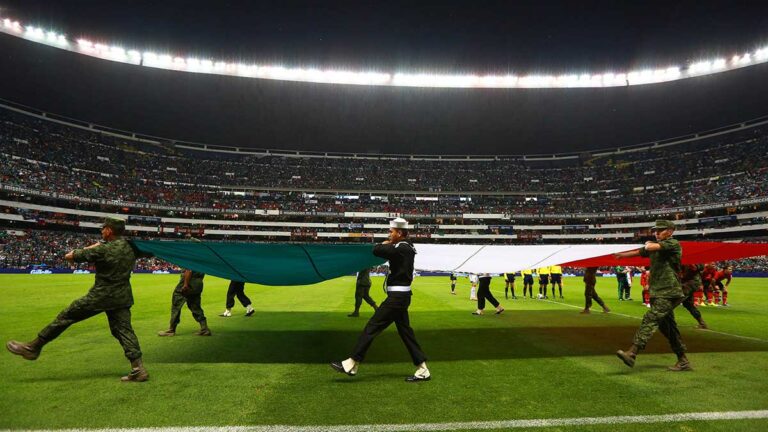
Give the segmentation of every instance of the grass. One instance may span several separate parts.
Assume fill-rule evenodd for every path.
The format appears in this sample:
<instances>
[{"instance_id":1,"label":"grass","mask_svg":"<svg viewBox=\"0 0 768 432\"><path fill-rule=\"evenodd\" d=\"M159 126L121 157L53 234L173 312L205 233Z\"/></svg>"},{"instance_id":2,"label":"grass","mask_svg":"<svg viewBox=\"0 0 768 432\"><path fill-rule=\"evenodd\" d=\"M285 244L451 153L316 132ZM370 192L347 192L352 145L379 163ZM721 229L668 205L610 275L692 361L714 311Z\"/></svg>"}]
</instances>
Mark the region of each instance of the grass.
<instances>
[{"instance_id":1,"label":"grass","mask_svg":"<svg viewBox=\"0 0 768 432\"><path fill-rule=\"evenodd\" d=\"M694 329L695 322L682 307L675 312L696 371L676 374L664 370L675 361L660 333L655 336L633 370L623 365L612 353L628 346L645 310L638 301L617 303L614 279L599 280L597 289L615 313L577 314L583 303L583 286L577 278L566 278L565 299L552 302L533 300L504 300L502 278L494 278L491 288L507 309L503 315L472 316L466 280L460 282L457 296L450 296L447 278L417 278L410 320L429 359L432 382L407 385L402 379L415 370L393 326L375 341L357 377L351 378L331 371L328 362L346 357L372 311L364 303L360 318L350 318L355 283L351 276L311 286L287 287L245 286L258 313L247 319L238 303L231 318L221 318L227 282L207 277L202 301L214 337L194 337L197 326L185 308L176 338L159 338L155 332L167 328L171 293L178 276L134 275L133 323L152 379L144 384L121 384L117 378L129 369L119 344L110 335L104 314L75 325L46 347L38 361L30 362L4 352L0 357L0 429L261 425L272 424L313 425L482 421L768 409L768 292L762 279L735 279L730 290L731 308L703 308L704 318L717 333ZM30 339L70 302L87 291L92 275L0 275L0 339ZM742 420L620 426L627 431L671 430L675 431L768 430L768 420ZM609 425L574 428L549 428L537 430L616 430ZM382 300L381 278L374 278L373 297Z\"/></svg>"}]
</instances>

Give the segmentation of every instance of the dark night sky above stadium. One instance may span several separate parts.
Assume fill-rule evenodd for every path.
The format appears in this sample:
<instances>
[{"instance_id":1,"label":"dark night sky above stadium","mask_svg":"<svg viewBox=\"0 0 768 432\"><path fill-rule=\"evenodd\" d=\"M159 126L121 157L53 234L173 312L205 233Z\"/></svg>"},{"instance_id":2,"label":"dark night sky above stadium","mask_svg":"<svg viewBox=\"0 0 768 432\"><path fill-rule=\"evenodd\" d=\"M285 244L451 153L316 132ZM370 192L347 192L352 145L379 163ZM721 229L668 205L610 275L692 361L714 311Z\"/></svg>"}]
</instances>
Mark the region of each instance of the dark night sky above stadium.
<instances>
[{"instance_id":1,"label":"dark night sky above stadium","mask_svg":"<svg viewBox=\"0 0 768 432\"><path fill-rule=\"evenodd\" d=\"M694 132L768 114L768 66L762 65L717 75L656 85L609 89L471 90L361 87L267 81L155 70L92 59L0 35L0 98L87 121L148 134L223 145L333 151L490 154L566 152L634 144ZM694 59L730 55L768 43L768 4L764 1L592 2L389 1L385 2L227 1L0 1L0 14L74 35L133 47L198 56L298 66L340 67L364 70L459 73L561 73L598 72L682 64Z\"/></svg>"}]
</instances>

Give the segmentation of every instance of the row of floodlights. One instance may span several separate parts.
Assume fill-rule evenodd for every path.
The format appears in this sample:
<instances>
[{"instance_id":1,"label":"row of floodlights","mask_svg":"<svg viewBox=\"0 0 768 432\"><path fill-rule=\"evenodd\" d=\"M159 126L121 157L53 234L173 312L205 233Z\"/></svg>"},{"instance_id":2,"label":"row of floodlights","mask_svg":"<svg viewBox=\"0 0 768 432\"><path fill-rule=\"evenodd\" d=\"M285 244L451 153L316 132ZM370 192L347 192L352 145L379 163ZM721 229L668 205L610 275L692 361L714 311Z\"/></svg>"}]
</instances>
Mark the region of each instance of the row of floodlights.
<instances>
[{"instance_id":1,"label":"row of floodlights","mask_svg":"<svg viewBox=\"0 0 768 432\"><path fill-rule=\"evenodd\" d=\"M690 63L685 69L676 66L619 73L547 75L464 75L363 72L329 69L305 68L288 68L280 66L268 66L175 56L147 51L127 50L122 47L97 43L80 38L72 45L65 35L31 26L23 26L18 22L5 18L2 22L1 31L30 40L103 59L143 66L180 71L280 80L336 84L461 88L551 88L610 87L658 83L721 72L768 61L768 46L752 52L736 55L729 59L721 58Z\"/></svg>"}]
</instances>

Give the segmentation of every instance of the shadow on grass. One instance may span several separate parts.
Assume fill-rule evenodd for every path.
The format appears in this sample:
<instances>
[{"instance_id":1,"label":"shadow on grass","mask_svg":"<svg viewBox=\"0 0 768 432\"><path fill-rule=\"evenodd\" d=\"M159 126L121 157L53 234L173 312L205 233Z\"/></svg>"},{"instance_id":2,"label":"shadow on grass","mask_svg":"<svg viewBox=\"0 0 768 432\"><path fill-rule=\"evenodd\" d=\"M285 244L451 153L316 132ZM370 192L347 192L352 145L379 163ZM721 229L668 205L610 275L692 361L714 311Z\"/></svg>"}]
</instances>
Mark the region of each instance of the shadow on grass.
<instances>
[{"instance_id":1,"label":"shadow on grass","mask_svg":"<svg viewBox=\"0 0 768 432\"><path fill-rule=\"evenodd\" d=\"M431 320L419 319L425 326L429 320L432 327L420 330L417 322L415 329L417 338L430 359L436 361L520 359L604 355L613 355L616 349L628 347L639 325L616 325L617 321L574 316L572 312L515 311L513 316L497 317L468 318L465 327L455 320L464 320L464 314L444 313L444 322L450 323L452 328L434 329L441 321L432 321L441 314L429 313ZM248 325L253 330L245 330L237 323L224 323L217 329L213 323L214 337L204 338L180 333L171 340L154 340L145 352L152 362L169 363L322 363L347 357L367 320L361 319L352 323L341 313L302 312L298 313L262 313L258 320L249 320ZM683 329L683 338L690 352L733 352L768 351L768 343L743 339L701 331ZM410 361L409 356L393 325L374 341L365 361L383 363ZM671 353L666 340L658 331L644 352L648 353ZM339 330L317 328L336 321L351 329ZM303 327L280 330L275 328L298 323Z\"/></svg>"}]
</instances>

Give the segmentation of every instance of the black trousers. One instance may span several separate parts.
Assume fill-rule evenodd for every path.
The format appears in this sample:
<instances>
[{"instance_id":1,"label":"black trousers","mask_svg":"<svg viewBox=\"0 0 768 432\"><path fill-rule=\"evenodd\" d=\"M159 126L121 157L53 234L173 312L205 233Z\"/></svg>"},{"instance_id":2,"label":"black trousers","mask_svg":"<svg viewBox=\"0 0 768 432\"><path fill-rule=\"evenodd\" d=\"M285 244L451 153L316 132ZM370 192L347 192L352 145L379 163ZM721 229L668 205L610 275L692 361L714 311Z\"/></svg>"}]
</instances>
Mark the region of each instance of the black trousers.
<instances>
[{"instance_id":1,"label":"black trousers","mask_svg":"<svg viewBox=\"0 0 768 432\"><path fill-rule=\"evenodd\" d=\"M355 293L355 312L358 312L363 300L367 303L372 307L376 306L375 302L370 296L370 290L371 286L357 285Z\"/></svg>"},{"instance_id":2,"label":"black trousers","mask_svg":"<svg viewBox=\"0 0 768 432\"><path fill-rule=\"evenodd\" d=\"M494 307L498 307L499 303L491 293L489 283L483 283L482 280L479 284L477 295L477 308L480 310L484 310L486 303L487 299Z\"/></svg>"},{"instance_id":3,"label":"black trousers","mask_svg":"<svg viewBox=\"0 0 768 432\"><path fill-rule=\"evenodd\" d=\"M390 292L371 318L360 335L350 357L358 362L362 362L375 337L385 330L390 324L395 323L397 330L411 357L414 365L418 365L427 360L426 356L416 340L414 332L410 325L408 311L411 300L411 292Z\"/></svg>"},{"instance_id":4,"label":"black trousers","mask_svg":"<svg viewBox=\"0 0 768 432\"><path fill-rule=\"evenodd\" d=\"M243 282L231 281L229 285L226 297L226 309L231 309L234 305L236 296L242 306L246 307L251 304L251 300L245 295L244 290L245 283Z\"/></svg>"}]
</instances>

